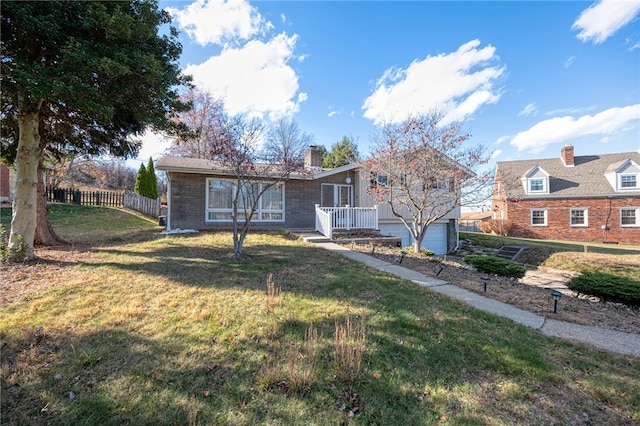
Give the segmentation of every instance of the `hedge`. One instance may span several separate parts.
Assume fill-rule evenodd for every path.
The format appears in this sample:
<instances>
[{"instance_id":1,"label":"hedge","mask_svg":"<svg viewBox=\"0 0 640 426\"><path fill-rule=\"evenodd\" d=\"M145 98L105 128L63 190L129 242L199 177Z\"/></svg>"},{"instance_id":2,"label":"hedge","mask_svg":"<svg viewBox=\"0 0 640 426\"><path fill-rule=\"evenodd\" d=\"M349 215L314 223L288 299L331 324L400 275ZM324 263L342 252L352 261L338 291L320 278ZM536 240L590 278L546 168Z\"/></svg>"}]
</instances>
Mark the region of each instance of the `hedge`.
<instances>
[{"instance_id":1,"label":"hedge","mask_svg":"<svg viewBox=\"0 0 640 426\"><path fill-rule=\"evenodd\" d=\"M468 255L463 258L463 261L475 267L478 271L495 274L508 277L520 278L524 277L526 271L524 267L514 262L498 257L491 255Z\"/></svg>"},{"instance_id":2,"label":"hedge","mask_svg":"<svg viewBox=\"0 0 640 426\"><path fill-rule=\"evenodd\" d=\"M604 301L621 302L633 306L640 306L640 282L624 277L598 272L588 271L584 271L581 275L573 278L567 283L567 287L571 290L582 295L594 296L598 297Z\"/></svg>"}]
</instances>

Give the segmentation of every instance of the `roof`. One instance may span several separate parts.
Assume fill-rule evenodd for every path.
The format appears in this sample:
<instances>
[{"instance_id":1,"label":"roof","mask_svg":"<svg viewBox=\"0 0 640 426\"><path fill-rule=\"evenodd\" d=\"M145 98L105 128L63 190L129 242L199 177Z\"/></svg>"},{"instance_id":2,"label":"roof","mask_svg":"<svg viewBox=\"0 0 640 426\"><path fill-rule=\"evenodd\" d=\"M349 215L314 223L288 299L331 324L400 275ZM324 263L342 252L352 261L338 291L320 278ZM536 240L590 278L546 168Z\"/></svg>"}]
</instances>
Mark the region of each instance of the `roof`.
<instances>
[{"instance_id":1,"label":"roof","mask_svg":"<svg viewBox=\"0 0 640 426\"><path fill-rule=\"evenodd\" d=\"M640 196L640 190L620 192L616 193L605 177L605 173L614 171L627 160L631 160L640 165L640 152L624 152L620 153L582 156L574 156L574 167L566 167L560 157L554 158L497 162L497 170L500 174L507 197L532 198L578 197L601 196L605 195L612 196ZM549 174L549 193L526 196L520 179L537 165Z\"/></svg>"},{"instance_id":2,"label":"roof","mask_svg":"<svg viewBox=\"0 0 640 426\"><path fill-rule=\"evenodd\" d=\"M493 216L491 211L484 211L482 212L465 212L461 213L460 220L476 220L480 221L484 220L489 219Z\"/></svg>"},{"instance_id":3,"label":"roof","mask_svg":"<svg viewBox=\"0 0 640 426\"><path fill-rule=\"evenodd\" d=\"M168 156L163 156L156 162L156 169L169 172L214 175L225 176L234 175L233 171L220 162L204 159L186 157ZM356 169L360 166L356 163L353 163L333 169L309 169L305 171L291 173L288 179L309 180L317 179ZM277 176L272 165L264 164L265 171L264 178Z\"/></svg>"}]
</instances>

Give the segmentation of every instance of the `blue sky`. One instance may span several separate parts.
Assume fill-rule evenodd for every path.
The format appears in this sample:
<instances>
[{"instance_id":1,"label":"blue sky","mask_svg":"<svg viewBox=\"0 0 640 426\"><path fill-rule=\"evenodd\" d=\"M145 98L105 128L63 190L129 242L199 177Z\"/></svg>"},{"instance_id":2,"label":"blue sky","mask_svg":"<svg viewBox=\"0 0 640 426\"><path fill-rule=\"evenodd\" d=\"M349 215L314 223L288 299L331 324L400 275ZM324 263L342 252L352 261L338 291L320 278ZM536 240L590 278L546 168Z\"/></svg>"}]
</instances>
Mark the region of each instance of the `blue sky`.
<instances>
[{"instance_id":1,"label":"blue sky","mask_svg":"<svg viewBox=\"0 0 640 426\"><path fill-rule=\"evenodd\" d=\"M368 155L370 137L377 124L436 109L447 113L446 120L463 121L474 142L486 145L496 161L556 157L564 144L574 144L576 155L581 155L640 150L640 3L636 0L505 2L474 2L264 1L161 1L159 6L170 11L181 34L183 49L181 65L198 87L224 100L228 112L262 116L266 121L284 116L293 117L304 131L314 134L315 143L329 148L347 134L356 139L361 154ZM158 136L147 135L139 158L158 157L166 145Z\"/></svg>"}]
</instances>

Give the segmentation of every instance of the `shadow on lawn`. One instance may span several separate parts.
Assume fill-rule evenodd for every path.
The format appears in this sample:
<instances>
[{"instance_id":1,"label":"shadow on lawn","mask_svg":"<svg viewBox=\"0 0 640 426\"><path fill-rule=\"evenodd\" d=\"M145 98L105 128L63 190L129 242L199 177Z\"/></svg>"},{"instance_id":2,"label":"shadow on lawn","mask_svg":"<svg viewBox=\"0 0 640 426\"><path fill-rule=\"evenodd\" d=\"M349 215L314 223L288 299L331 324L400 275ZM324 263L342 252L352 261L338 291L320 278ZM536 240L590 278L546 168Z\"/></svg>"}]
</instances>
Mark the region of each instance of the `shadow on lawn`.
<instances>
[{"instance_id":1,"label":"shadow on lawn","mask_svg":"<svg viewBox=\"0 0 640 426\"><path fill-rule=\"evenodd\" d=\"M296 320L282 321L271 338L267 337L229 340L214 336L151 339L130 331L115 329L78 335L63 329L27 328L18 339L3 339L2 416L4 424L104 424L186 424L197 420L206 424L229 423L239 411L247 424L263 424L270 421L295 422L301 410L304 420L336 424L346 420L346 413L337 409L344 392L359 394L364 404L363 421L384 424L412 424L416 419L433 416L434 422L441 413L481 424L487 412L465 409L475 395L464 395L472 385L486 386L488 368L494 381L496 376L509 381L512 374L521 375L520 385L534 389L541 395L522 395L522 404L537 396L552 402L560 397L537 389L558 369L528 346L528 340L514 346L509 337L490 332L479 338L488 323L471 317L441 320L421 316L411 320L412 312L400 310L383 315L383 321L367 324L367 349L360 377L349 384L335 379L331 370L332 341L330 337L322 342L315 379L308 390L301 394L289 393L278 385L260 390L256 382L266 358L277 364L287 363L287 354L283 352L283 342L302 342L309 323ZM326 319L319 327L328 337L335 321L345 321L344 317ZM567 379L554 379L558 387L566 384ZM455 330L465 328L475 322L465 335ZM429 390L442 392L439 397L428 395ZM560 412L566 401L558 401L556 409ZM284 370L278 380L289 380ZM503 407L506 421L510 409ZM290 402L296 407L287 411Z\"/></svg>"}]
</instances>

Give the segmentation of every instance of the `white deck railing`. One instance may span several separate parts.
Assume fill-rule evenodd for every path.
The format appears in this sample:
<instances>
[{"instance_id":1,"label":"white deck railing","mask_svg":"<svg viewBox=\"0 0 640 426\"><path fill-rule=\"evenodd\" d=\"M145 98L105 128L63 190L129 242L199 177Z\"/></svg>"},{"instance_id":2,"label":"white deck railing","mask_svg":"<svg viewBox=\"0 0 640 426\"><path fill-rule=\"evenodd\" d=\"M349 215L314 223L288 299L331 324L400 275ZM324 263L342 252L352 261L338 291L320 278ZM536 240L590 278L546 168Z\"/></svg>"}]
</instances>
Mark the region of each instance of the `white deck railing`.
<instances>
[{"instance_id":1,"label":"white deck railing","mask_svg":"<svg viewBox=\"0 0 640 426\"><path fill-rule=\"evenodd\" d=\"M378 229L378 211L377 206L371 207L322 207L315 205L316 217L316 230L326 236L327 238L332 239L333 231L337 229L347 230L356 229Z\"/></svg>"}]
</instances>

